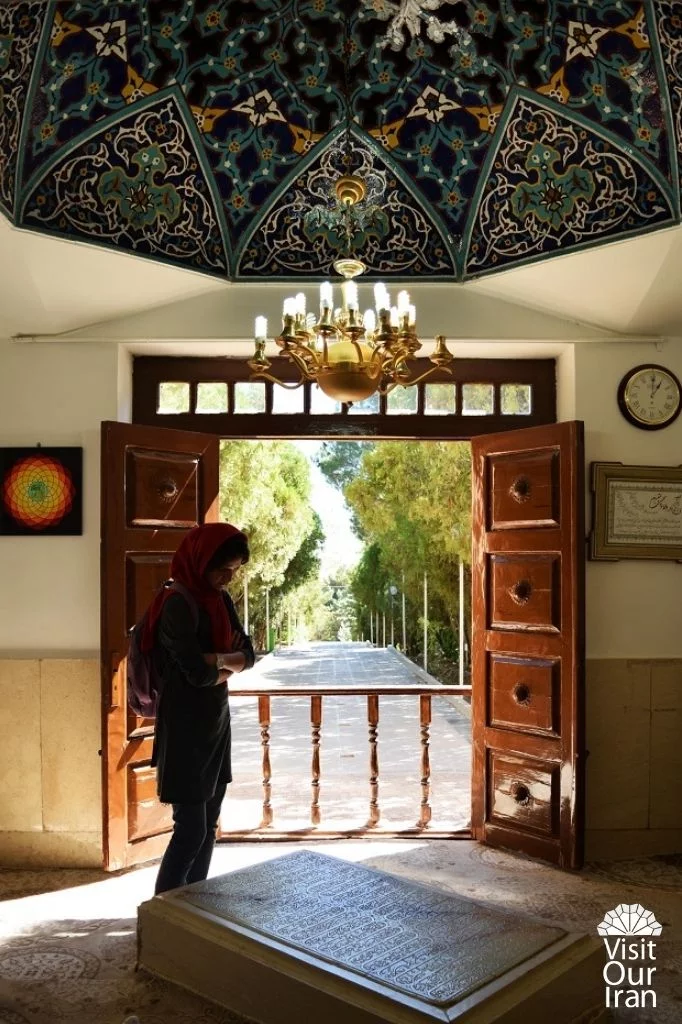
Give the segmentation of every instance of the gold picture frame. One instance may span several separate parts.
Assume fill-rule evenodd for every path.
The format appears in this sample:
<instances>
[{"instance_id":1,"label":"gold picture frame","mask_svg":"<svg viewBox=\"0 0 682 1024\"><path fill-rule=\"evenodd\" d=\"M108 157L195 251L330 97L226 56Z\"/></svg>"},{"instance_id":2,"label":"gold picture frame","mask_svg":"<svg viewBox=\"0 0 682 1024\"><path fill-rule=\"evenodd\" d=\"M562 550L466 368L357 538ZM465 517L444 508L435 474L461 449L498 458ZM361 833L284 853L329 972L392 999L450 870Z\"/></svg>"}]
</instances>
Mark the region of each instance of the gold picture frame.
<instances>
[{"instance_id":1,"label":"gold picture frame","mask_svg":"<svg viewBox=\"0 0 682 1024\"><path fill-rule=\"evenodd\" d=\"M645 466L608 462L591 462L590 475L592 495L592 525L589 553L592 560L649 559L682 561L682 467Z\"/></svg>"}]
</instances>

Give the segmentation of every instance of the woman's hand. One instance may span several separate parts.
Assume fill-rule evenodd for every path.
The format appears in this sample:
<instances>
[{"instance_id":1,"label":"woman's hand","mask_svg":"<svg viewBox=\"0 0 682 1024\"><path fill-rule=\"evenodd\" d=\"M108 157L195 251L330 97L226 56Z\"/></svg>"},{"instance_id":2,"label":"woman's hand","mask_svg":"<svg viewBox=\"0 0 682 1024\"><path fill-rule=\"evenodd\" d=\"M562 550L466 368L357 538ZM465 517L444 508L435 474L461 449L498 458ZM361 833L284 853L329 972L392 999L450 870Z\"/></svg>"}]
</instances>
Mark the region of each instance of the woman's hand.
<instances>
[{"instance_id":1,"label":"woman's hand","mask_svg":"<svg viewBox=\"0 0 682 1024\"><path fill-rule=\"evenodd\" d=\"M232 674L229 670L225 669L221 669L218 673L218 678L215 685L226 685L231 674Z\"/></svg>"},{"instance_id":2,"label":"woman's hand","mask_svg":"<svg viewBox=\"0 0 682 1024\"><path fill-rule=\"evenodd\" d=\"M246 662L246 655L241 651L226 653L221 653L216 655L217 660L216 663L219 669L227 669L231 672L239 672L244 669Z\"/></svg>"}]
</instances>

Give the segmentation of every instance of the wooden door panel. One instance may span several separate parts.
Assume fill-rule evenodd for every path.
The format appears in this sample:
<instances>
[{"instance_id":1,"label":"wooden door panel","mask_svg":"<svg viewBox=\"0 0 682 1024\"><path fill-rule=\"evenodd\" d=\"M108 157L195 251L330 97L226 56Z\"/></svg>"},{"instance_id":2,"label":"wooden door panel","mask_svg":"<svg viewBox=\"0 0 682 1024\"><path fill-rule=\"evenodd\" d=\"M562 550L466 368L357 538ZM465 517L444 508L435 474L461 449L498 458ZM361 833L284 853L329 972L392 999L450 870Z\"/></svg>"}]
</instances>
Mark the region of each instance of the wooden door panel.
<instances>
[{"instance_id":1,"label":"wooden door panel","mask_svg":"<svg viewBox=\"0 0 682 1024\"><path fill-rule=\"evenodd\" d=\"M489 508L488 530L535 528L542 526L559 526L560 510L558 478L559 459L557 450L551 450L539 452L506 453L491 457L489 464L491 502Z\"/></svg>"},{"instance_id":2,"label":"wooden door panel","mask_svg":"<svg viewBox=\"0 0 682 1024\"><path fill-rule=\"evenodd\" d=\"M170 576L171 557L166 553L147 553L133 552L127 554L125 564L125 624L127 633L138 622L160 587Z\"/></svg>"},{"instance_id":3,"label":"wooden door panel","mask_svg":"<svg viewBox=\"0 0 682 1024\"><path fill-rule=\"evenodd\" d=\"M165 527L187 530L200 523L200 501L199 458L192 453L172 453L129 447L126 452L126 469L127 525L133 527Z\"/></svg>"},{"instance_id":4,"label":"wooden door panel","mask_svg":"<svg viewBox=\"0 0 682 1024\"><path fill-rule=\"evenodd\" d=\"M213 435L105 422L102 426L102 599L104 860L106 869L115 869L156 857L163 851L172 822L171 809L158 804L151 761L154 722L136 717L127 707L125 656L129 631L141 617L160 585L169 577L172 556L188 530L201 523L218 520L218 471L219 439Z\"/></svg>"},{"instance_id":5,"label":"wooden door panel","mask_svg":"<svg viewBox=\"0 0 682 1024\"><path fill-rule=\"evenodd\" d=\"M517 755L513 757L491 749L488 753L489 761L489 779L490 823L529 833L550 841L559 841L559 766L554 763Z\"/></svg>"},{"instance_id":6,"label":"wooden door panel","mask_svg":"<svg viewBox=\"0 0 682 1024\"><path fill-rule=\"evenodd\" d=\"M489 554L489 588L490 629L534 630L552 633L560 632L561 616L561 569L560 556L555 552L543 554Z\"/></svg>"},{"instance_id":7,"label":"wooden door panel","mask_svg":"<svg viewBox=\"0 0 682 1024\"><path fill-rule=\"evenodd\" d=\"M139 763L127 766L128 828L128 839L131 843L172 829L172 806L160 804L156 796L156 771L150 764Z\"/></svg>"},{"instance_id":8,"label":"wooden door panel","mask_svg":"<svg viewBox=\"0 0 682 1024\"><path fill-rule=\"evenodd\" d=\"M546 734L556 737L561 732L560 715L560 662L556 660L504 656L488 652L488 683L490 691L488 705L490 712L488 726Z\"/></svg>"},{"instance_id":9,"label":"wooden door panel","mask_svg":"<svg viewBox=\"0 0 682 1024\"><path fill-rule=\"evenodd\" d=\"M473 439L472 655L472 722L473 750L472 829L481 841L520 850L562 866L579 866L582 860L584 744L584 563L582 423L568 423Z\"/></svg>"}]
</instances>

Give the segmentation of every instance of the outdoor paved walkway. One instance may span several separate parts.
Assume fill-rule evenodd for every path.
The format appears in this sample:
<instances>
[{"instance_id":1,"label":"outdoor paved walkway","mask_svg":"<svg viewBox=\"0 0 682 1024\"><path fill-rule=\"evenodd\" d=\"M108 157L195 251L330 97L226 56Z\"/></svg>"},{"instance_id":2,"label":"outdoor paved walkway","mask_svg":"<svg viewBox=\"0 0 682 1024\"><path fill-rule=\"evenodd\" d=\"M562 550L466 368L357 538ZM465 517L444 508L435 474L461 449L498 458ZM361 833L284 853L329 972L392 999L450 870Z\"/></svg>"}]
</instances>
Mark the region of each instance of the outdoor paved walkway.
<instances>
[{"instance_id":1,"label":"outdoor paved walkway","mask_svg":"<svg viewBox=\"0 0 682 1024\"><path fill-rule=\"evenodd\" d=\"M286 691L287 687L413 685L424 684L424 673L390 648L373 648L367 644L327 642L280 649L234 680L234 689L268 685ZM325 696L322 703L320 802L323 829L359 827L367 822L369 806L369 753L366 696ZM417 823L421 796L419 699L408 695L381 697L378 733L380 826L387 828L407 828ZM311 775L310 698L273 695L271 702L271 746L273 827L278 830L303 828L310 825ZM430 740L432 826L440 829L465 828L470 820L471 739L469 706L461 697L433 698ZM223 808L222 826L225 830L253 828L259 825L262 805L262 762L256 699L232 697L231 702L233 730L233 782Z\"/></svg>"}]
</instances>

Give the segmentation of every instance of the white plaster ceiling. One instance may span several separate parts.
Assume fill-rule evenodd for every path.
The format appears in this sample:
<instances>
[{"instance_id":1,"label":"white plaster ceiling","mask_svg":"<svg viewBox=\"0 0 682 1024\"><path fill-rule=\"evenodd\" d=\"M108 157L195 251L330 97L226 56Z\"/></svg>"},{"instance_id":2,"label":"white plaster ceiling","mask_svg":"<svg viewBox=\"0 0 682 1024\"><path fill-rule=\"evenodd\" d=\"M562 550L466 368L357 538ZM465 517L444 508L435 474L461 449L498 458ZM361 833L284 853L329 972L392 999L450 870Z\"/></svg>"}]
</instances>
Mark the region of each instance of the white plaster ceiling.
<instances>
[{"instance_id":1,"label":"white plaster ceiling","mask_svg":"<svg viewBox=\"0 0 682 1024\"><path fill-rule=\"evenodd\" d=\"M248 336L247 320L266 305L273 316L287 285L228 284L192 272L124 254L17 230L0 216L0 336L60 334L79 330L83 339L124 339L208 338ZM439 318L445 309L452 309L451 323L442 322L437 328L454 338L481 336L470 329L477 316L487 321L484 333L489 338L518 339L524 330L543 336L543 320L533 316L531 310L546 313L544 336L572 340L603 340L605 336L682 336L682 228L678 227L546 261L462 285L419 284L412 287L415 299L422 302L422 313L437 295ZM181 334L168 332L169 303L182 324ZM230 309L241 315L231 322ZM596 328L587 331L574 325Z\"/></svg>"},{"instance_id":2,"label":"white plaster ceiling","mask_svg":"<svg viewBox=\"0 0 682 1024\"><path fill-rule=\"evenodd\" d=\"M32 232L14 229L0 214L0 337L11 337L17 334L57 334L158 306L186 297L221 289L222 283L193 272L86 244L52 238Z\"/></svg>"}]
</instances>

